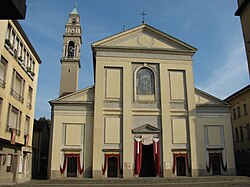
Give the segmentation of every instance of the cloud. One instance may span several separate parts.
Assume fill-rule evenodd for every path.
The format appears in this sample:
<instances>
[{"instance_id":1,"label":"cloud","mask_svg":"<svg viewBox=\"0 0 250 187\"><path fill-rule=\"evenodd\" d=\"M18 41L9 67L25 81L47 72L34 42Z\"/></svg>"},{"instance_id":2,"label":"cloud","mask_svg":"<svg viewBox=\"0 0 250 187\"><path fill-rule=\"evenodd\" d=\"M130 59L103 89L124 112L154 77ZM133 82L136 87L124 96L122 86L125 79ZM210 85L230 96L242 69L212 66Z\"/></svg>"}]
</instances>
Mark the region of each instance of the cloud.
<instances>
[{"instance_id":1,"label":"cloud","mask_svg":"<svg viewBox=\"0 0 250 187\"><path fill-rule=\"evenodd\" d=\"M223 99L224 98L230 95L235 92L249 83L248 75L247 70L247 65L245 55L245 50L243 46L240 47L237 45L231 49L228 54L229 54L225 62L218 63L218 68L212 71L211 75L208 80L201 84L197 86L205 91L218 97Z\"/></svg>"}]
</instances>

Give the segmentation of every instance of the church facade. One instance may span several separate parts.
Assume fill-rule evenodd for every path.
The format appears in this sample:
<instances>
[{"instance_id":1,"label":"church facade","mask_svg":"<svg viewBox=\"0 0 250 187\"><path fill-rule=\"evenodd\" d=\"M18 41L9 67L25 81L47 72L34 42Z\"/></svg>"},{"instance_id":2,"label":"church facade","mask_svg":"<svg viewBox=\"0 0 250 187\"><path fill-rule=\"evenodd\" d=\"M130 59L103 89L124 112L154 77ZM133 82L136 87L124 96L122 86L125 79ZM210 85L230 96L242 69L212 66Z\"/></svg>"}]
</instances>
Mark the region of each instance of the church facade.
<instances>
[{"instance_id":1,"label":"church facade","mask_svg":"<svg viewBox=\"0 0 250 187\"><path fill-rule=\"evenodd\" d=\"M78 73L80 66L81 33L80 18L75 7L69 16L64 36L64 45L61 63L62 69L61 73L60 96L50 102L52 109L52 117L49 174L49 178L86 177L100 178L115 177L125 178L140 177L158 177L228 175L235 175L235 165L231 121L230 106L221 100L194 87L192 57L197 49L147 24L143 24L131 29L106 38L92 44L94 74L94 86L78 90Z\"/></svg>"}]
</instances>

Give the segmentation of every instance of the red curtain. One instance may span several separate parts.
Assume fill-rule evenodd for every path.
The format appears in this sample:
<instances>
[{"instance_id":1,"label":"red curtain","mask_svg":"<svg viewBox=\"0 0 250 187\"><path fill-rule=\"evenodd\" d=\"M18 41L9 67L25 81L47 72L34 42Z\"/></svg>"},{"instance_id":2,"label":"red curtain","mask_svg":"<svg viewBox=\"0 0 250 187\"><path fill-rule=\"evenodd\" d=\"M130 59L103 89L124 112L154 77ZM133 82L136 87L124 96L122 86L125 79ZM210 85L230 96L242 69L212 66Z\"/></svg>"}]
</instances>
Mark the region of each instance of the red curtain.
<instances>
[{"instance_id":1,"label":"red curtain","mask_svg":"<svg viewBox=\"0 0 250 187\"><path fill-rule=\"evenodd\" d=\"M210 172L212 163L211 159L212 161L212 157L219 156L221 161L221 165L224 171L228 170L227 169L227 164L224 165L222 154L223 153L209 153L209 163L208 167L206 163L206 166L207 172Z\"/></svg>"},{"instance_id":2,"label":"red curtain","mask_svg":"<svg viewBox=\"0 0 250 187\"><path fill-rule=\"evenodd\" d=\"M187 153L183 153L182 155L182 153L176 154L174 152L173 157L173 164L172 173L175 173L176 163L176 158L179 157L185 157L186 162L186 166L188 169L189 174L191 172L191 168L189 167L188 160L188 154Z\"/></svg>"},{"instance_id":3,"label":"red curtain","mask_svg":"<svg viewBox=\"0 0 250 187\"><path fill-rule=\"evenodd\" d=\"M157 142L153 142L154 155L154 159L156 171L158 176L160 176L161 172L160 165L160 143L158 140Z\"/></svg>"},{"instance_id":4,"label":"red curtain","mask_svg":"<svg viewBox=\"0 0 250 187\"><path fill-rule=\"evenodd\" d=\"M26 134L25 137L25 146L28 147L29 139L29 134Z\"/></svg>"},{"instance_id":5,"label":"red curtain","mask_svg":"<svg viewBox=\"0 0 250 187\"><path fill-rule=\"evenodd\" d=\"M134 175L138 175L140 172L141 167L142 155L142 142L140 141L136 141L135 139L134 146L134 150L135 166Z\"/></svg>"},{"instance_id":6,"label":"red curtain","mask_svg":"<svg viewBox=\"0 0 250 187\"><path fill-rule=\"evenodd\" d=\"M118 171L120 171L120 154L105 154L104 167L102 165L102 174L104 175L106 171L106 168L108 164L108 159L112 157L118 158L117 159Z\"/></svg>"},{"instance_id":7,"label":"red curtain","mask_svg":"<svg viewBox=\"0 0 250 187\"><path fill-rule=\"evenodd\" d=\"M11 144L15 144L16 133L16 129L14 128L12 128L11 139Z\"/></svg>"},{"instance_id":8,"label":"red curtain","mask_svg":"<svg viewBox=\"0 0 250 187\"><path fill-rule=\"evenodd\" d=\"M62 169L60 165L60 172L62 175L65 171L67 162L67 158L73 157L77 157L77 167L80 174L82 174L84 170L84 167L81 167L80 158L80 152L79 154L75 154L72 153L68 154L64 154L64 160L63 167Z\"/></svg>"}]
</instances>

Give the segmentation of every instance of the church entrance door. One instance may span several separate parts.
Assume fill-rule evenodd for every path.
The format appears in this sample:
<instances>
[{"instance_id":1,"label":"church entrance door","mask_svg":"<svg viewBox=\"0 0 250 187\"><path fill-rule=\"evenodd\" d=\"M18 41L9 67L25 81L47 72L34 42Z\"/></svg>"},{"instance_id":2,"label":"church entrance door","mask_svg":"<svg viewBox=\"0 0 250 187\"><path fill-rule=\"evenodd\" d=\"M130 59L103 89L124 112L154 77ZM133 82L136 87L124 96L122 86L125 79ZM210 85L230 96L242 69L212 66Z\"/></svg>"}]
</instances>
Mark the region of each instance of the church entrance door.
<instances>
[{"instance_id":1,"label":"church entrance door","mask_svg":"<svg viewBox=\"0 0 250 187\"><path fill-rule=\"evenodd\" d=\"M186 176L186 168L185 157L180 156L182 157L178 157L176 158L177 166L177 176Z\"/></svg>"},{"instance_id":2,"label":"church entrance door","mask_svg":"<svg viewBox=\"0 0 250 187\"><path fill-rule=\"evenodd\" d=\"M77 157L68 157L67 160L67 177L77 177Z\"/></svg>"},{"instance_id":3,"label":"church entrance door","mask_svg":"<svg viewBox=\"0 0 250 187\"><path fill-rule=\"evenodd\" d=\"M221 175L221 167L220 158L221 160L220 155L215 155L211 157L212 161L212 174L215 175Z\"/></svg>"},{"instance_id":4,"label":"church entrance door","mask_svg":"<svg viewBox=\"0 0 250 187\"><path fill-rule=\"evenodd\" d=\"M142 145L142 159L141 168L140 172L139 177L154 177L156 176L156 172L153 151L153 144L149 145Z\"/></svg>"},{"instance_id":5,"label":"church entrance door","mask_svg":"<svg viewBox=\"0 0 250 187\"><path fill-rule=\"evenodd\" d=\"M108 177L116 177L118 176L117 171L118 171L117 158L115 157L111 157L109 158L108 159L108 174L107 172Z\"/></svg>"}]
</instances>

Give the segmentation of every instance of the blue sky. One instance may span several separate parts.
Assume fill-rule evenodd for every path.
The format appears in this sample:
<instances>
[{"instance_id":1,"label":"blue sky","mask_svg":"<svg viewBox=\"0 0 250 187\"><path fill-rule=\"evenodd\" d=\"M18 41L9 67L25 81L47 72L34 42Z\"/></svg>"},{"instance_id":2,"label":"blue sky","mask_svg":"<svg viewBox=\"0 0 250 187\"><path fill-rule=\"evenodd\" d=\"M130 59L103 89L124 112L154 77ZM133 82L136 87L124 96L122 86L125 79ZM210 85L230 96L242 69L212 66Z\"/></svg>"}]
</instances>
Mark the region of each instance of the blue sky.
<instances>
[{"instance_id":1,"label":"blue sky","mask_svg":"<svg viewBox=\"0 0 250 187\"><path fill-rule=\"evenodd\" d=\"M199 49L193 58L194 78L195 86L217 97L223 99L243 87L250 83L247 70L246 56L239 17L234 16L237 6L236 0L153 0L108 0L104 1L100 0L82 1L78 0L77 7L81 20L83 42L81 52L81 66L79 77L79 89L86 87L93 84L93 73L91 43L122 31L123 25L128 29L140 25L142 20L140 14L143 10L147 14L146 19L146 23L195 47ZM26 0L27 7L26 18L20 22L33 45L42 60L40 67L36 104L35 119L44 116L50 119L50 106L47 102L59 96L60 70L61 67L60 60L62 54L63 36L66 21L76 1L72 0L45 0L41 1L33 0Z\"/></svg>"}]
</instances>

